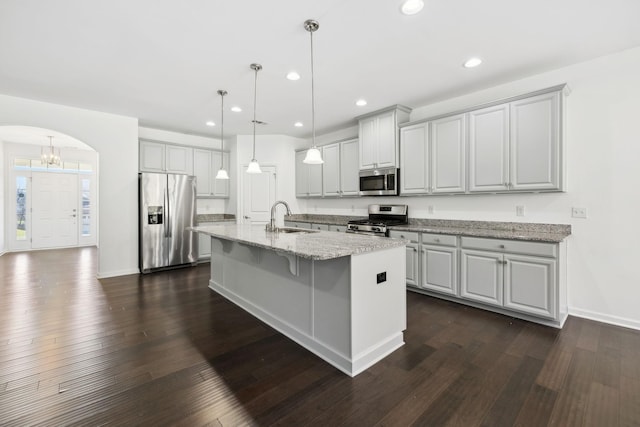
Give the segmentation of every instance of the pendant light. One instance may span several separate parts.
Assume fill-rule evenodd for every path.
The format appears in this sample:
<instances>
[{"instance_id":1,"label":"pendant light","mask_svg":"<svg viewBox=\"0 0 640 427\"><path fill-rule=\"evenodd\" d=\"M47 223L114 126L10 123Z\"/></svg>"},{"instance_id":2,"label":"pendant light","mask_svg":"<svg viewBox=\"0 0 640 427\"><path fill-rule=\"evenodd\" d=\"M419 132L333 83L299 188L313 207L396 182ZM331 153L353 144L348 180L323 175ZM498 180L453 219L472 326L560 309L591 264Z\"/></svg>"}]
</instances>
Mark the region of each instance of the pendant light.
<instances>
[{"instance_id":1,"label":"pendant light","mask_svg":"<svg viewBox=\"0 0 640 427\"><path fill-rule=\"evenodd\" d=\"M224 168L224 96L227 95L227 91L223 90L218 90L217 92L221 97L221 151L222 149L221 156L221 166L217 173L215 179L224 179L228 180L229 176L227 172Z\"/></svg>"},{"instance_id":2,"label":"pendant light","mask_svg":"<svg viewBox=\"0 0 640 427\"><path fill-rule=\"evenodd\" d=\"M312 164L320 164L324 163L320 151L316 145L315 140L315 110L314 87L313 39L313 33L319 28L319 24L317 21L309 19L304 22L304 28L310 33L311 49L311 99L312 121L312 146L307 152L303 163Z\"/></svg>"},{"instance_id":3,"label":"pendant light","mask_svg":"<svg viewBox=\"0 0 640 427\"><path fill-rule=\"evenodd\" d=\"M49 139L49 147L41 147L41 163L45 165L51 165L60 166L61 162L60 154L60 150L53 147L52 142L53 136L47 136Z\"/></svg>"},{"instance_id":4,"label":"pendant light","mask_svg":"<svg viewBox=\"0 0 640 427\"><path fill-rule=\"evenodd\" d=\"M256 110L257 88L257 79L258 71L262 69L262 65L254 63L249 66L255 72L254 85L254 105L253 128L253 153L252 158L246 170L247 173L257 174L262 173L258 162L255 155L256 137Z\"/></svg>"}]
</instances>

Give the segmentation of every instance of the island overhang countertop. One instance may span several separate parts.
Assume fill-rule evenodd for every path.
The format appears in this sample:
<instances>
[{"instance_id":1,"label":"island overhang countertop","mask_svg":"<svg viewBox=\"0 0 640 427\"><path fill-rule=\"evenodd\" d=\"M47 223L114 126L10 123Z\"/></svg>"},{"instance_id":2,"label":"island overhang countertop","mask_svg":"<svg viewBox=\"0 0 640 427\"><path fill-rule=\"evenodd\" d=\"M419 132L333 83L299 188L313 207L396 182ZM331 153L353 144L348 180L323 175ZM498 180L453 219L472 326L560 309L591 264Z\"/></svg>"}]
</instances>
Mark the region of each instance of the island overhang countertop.
<instances>
[{"instance_id":1,"label":"island overhang countertop","mask_svg":"<svg viewBox=\"0 0 640 427\"><path fill-rule=\"evenodd\" d=\"M188 228L195 232L206 234L214 237L289 254L313 260L326 260L402 246L406 244L407 240L348 233L339 233L327 231L307 230L291 233L266 231L265 225L246 225L225 223L227 224L194 227Z\"/></svg>"}]
</instances>

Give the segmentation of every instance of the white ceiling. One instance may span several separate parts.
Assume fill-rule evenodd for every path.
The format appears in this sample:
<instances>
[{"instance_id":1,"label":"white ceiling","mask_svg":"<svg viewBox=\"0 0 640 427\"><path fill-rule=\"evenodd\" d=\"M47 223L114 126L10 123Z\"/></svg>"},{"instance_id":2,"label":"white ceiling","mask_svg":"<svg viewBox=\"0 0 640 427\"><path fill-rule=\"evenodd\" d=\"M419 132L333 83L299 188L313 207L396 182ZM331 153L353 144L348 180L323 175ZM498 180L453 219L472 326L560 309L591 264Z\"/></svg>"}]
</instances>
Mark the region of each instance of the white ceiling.
<instances>
[{"instance_id":1,"label":"white ceiling","mask_svg":"<svg viewBox=\"0 0 640 427\"><path fill-rule=\"evenodd\" d=\"M55 0L1 0L0 5L0 93L140 118L140 125L202 135L219 136L220 127L205 127L206 120L220 121L220 98L215 91L226 89L225 107L242 106L243 113L225 113L225 134L251 134L254 74L249 65L256 61L264 66L258 77L257 118L269 124L258 128L258 133L308 137L311 129L310 42L302 23L310 17L319 21L321 27L314 35L316 109L316 133L323 133L353 123L353 117L397 103L414 107L640 45L640 0L426 0L425 9L415 17L399 14L401 0L250 0L242 1L200 0L175 1L165 0ZM465 69L460 65L471 56L480 56L485 62L477 69ZM289 70L297 70L303 77L295 83L284 79ZM364 107L355 107L355 101L362 96L370 102ZM294 121L303 121L304 128L293 128Z\"/></svg>"}]
</instances>

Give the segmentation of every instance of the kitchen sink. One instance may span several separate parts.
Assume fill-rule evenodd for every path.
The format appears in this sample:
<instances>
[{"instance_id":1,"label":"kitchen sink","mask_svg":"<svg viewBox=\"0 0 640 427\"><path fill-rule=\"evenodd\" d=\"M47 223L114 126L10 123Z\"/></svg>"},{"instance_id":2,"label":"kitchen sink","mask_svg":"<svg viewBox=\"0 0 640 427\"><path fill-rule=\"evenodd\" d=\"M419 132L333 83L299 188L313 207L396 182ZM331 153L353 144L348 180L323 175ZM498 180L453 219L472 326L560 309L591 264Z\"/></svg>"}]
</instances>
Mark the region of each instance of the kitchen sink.
<instances>
[{"instance_id":1,"label":"kitchen sink","mask_svg":"<svg viewBox=\"0 0 640 427\"><path fill-rule=\"evenodd\" d=\"M283 233L315 233L318 231L316 230L307 229L301 228L285 227L281 227L276 229L276 232Z\"/></svg>"}]
</instances>

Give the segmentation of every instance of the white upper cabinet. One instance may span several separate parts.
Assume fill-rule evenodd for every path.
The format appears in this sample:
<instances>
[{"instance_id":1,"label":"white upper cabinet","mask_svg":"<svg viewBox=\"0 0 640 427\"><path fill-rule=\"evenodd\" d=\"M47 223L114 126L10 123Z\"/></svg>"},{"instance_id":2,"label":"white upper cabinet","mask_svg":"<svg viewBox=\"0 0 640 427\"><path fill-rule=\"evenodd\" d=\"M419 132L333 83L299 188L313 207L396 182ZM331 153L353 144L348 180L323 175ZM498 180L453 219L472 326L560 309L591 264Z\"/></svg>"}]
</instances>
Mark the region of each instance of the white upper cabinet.
<instances>
[{"instance_id":1,"label":"white upper cabinet","mask_svg":"<svg viewBox=\"0 0 640 427\"><path fill-rule=\"evenodd\" d=\"M140 162L139 166L141 171L154 172L165 172L165 144L141 140L139 144L140 152Z\"/></svg>"},{"instance_id":2,"label":"white upper cabinet","mask_svg":"<svg viewBox=\"0 0 640 427\"><path fill-rule=\"evenodd\" d=\"M193 174L193 149L188 147L166 144L159 142L140 140L139 145L140 150L139 165L140 171L151 172L163 172L189 174Z\"/></svg>"},{"instance_id":3,"label":"white upper cabinet","mask_svg":"<svg viewBox=\"0 0 640 427\"><path fill-rule=\"evenodd\" d=\"M452 193L465 191L465 178L466 118L465 114L460 114L431 121L431 193Z\"/></svg>"},{"instance_id":4,"label":"white upper cabinet","mask_svg":"<svg viewBox=\"0 0 640 427\"><path fill-rule=\"evenodd\" d=\"M484 108L472 109L453 115L440 117L402 126L400 130L400 194L444 194L488 192L563 191L562 110L562 91L565 86L558 86L500 103L495 103Z\"/></svg>"},{"instance_id":5,"label":"white upper cabinet","mask_svg":"<svg viewBox=\"0 0 640 427\"><path fill-rule=\"evenodd\" d=\"M503 104L469 112L469 192L486 191L503 191L508 190L509 172L509 104Z\"/></svg>"},{"instance_id":6,"label":"white upper cabinet","mask_svg":"<svg viewBox=\"0 0 640 427\"><path fill-rule=\"evenodd\" d=\"M560 92L555 92L511 102L510 107L511 127L510 131L511 145L511 155L510 188L515 190L542 189L557 189L561 186L559 181L560 173Z\"/></svg>"},{"instance_id":7,"label":"white upper cabinet","mask_svg":"<svg viewBox=\"0 0 640 427\"><path fill-rule=\"evenodd\" d=\"M322 176L322 188L324 196L335 197L340 196L340 143L335 143L321 147L322 151L322 155L324 162L322 166L323 171Z\"/></svg>"},{"instance_id":8,"label":"white upper cabinet","mask_svg":"<svg viewBox=\"0 0 640 427\"><path fill-rule=\"evenodd\" d=\"M358 139L351 140L340 142L340 186L341 196L358 196L359 194L358 152Z\"/></svg>"},{"instance_id":9,"label":"white upper cabinet","mask_svg":"<svg viewBox=\"0 0 640 427\"><path fill-rule=\"evenodd\" d=\"M223 180L215 179L216 174L220 168L222 156L224 155L224 164L225 168L229 173L229 153L202 149L194 149L193 159L194 169L194 174L197 178L196 185L196 193L197 197L208 198L229 198L229 180Z\"/></svg>"},{"instance_id":10,"label":"white upper cabinet","mask_svg":"<svg viewBox=\"0 0 640 427\"><path fill-rule=\"evenodd\" d=\"M212 162L212 150L194 149L194 174L196 177L196 196L211 196L213 191L212 186L213 177Z\"/></svg>"},{"instance_id":11,"label":"white upper cabinet","mask_svg":"<svg viewBox=\"0 0 640 427\"><path fill-rule=\"evenodd\" d=\"M165 159L166 171L172 173L178 173L193 174L193 149L188 147L166 145L165 151L166 155Z\"/></svg>"},{"instance_id":12,"label":"white upper cabinet","mask_svg":"<svg viewBox=\"0 0 640 427\"><path fill-rule=\"evenodd\" d=\"M400 194L423 194L429 192L429 123L425 122L419 124L403 127L400 132L400 154L401 158L400 165Z\"/></svg>"},{"instance_id":13,"label":"white upper cabinet","mask_svg":"<svg viewBox=\"0 0 640 427\"><path fill-rule=\"evenodd\" d=\"M295 171L296 197L322 197L322 175L323 165L309 164L304 163L303 161L306 155L306 150L304 150L295 152Z\"/></svg>"},{"instance_id":14,"label":"white upper cabinet","mask_svg":"<svg viewBox=\"0 0 640 427\"><path fill-rule=\"evenodd\" d=\"M398 152L398 124L408 121L410 109L403 106L396 105L396 106L365 115L359 117L359 147L360 156L359 169L371 169L389 167L397 167L399 163Z\"/></svg>"}]
</instances>

